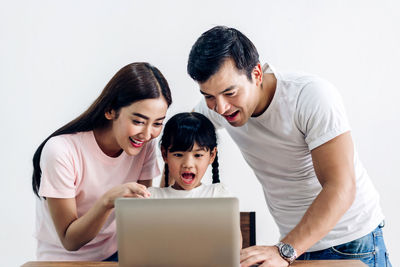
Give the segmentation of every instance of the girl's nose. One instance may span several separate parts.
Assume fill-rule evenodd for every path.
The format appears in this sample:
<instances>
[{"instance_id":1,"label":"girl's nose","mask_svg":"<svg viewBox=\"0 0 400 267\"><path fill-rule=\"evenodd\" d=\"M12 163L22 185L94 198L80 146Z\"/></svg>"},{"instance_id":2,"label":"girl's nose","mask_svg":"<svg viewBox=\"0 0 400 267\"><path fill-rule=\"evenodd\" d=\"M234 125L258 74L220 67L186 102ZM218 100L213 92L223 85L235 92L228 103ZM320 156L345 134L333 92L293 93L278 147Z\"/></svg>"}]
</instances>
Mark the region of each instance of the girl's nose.
<instances>
[{"instance_id":1,"label":"girl's nose","mask_svg":"<svg viewBox=\"0 0 400 267\"><path fill-rule=\"evenodd\" d=\"M194 163L194 160L192 156L186 156L184 159L183 163L183 167L185 168L189 168L193 167Z\"/></svg>"}]
</instances>

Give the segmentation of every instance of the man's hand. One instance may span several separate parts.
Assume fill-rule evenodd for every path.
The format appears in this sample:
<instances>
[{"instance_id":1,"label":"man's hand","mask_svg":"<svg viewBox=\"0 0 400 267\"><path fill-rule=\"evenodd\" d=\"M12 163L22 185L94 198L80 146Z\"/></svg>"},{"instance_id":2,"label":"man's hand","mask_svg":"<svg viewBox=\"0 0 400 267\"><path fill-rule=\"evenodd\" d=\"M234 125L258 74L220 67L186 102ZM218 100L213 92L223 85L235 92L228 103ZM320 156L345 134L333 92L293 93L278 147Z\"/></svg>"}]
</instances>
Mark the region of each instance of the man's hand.
<instances>
[{"instance_id":1,"label":"man's hand","mask_svg":"<svg viewBox=\"0 0 400 267\"><path fill-rule=\"evenodd\" d=\"M241 251L240 259L241 267L246 267L250 266L254 264L261 264L260 267L286 267L290 264L280 256L279 252L277 247L273 246L253 246L242 250Z\"/></svg>"}]
</instances>

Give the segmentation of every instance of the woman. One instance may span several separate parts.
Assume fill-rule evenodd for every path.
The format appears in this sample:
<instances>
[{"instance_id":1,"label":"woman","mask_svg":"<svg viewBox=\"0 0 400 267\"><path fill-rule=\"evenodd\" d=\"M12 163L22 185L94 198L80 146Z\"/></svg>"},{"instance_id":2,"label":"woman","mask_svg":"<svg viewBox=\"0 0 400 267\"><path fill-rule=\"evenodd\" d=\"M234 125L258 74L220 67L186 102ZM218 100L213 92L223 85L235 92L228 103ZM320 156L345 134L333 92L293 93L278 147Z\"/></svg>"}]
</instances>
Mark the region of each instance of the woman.
<instances>
[{"instance_id":1,"label":"woman","mask_svg":"<svg viewBox=\"0 0 400 267\"><path fill-rule=\"evenodd\" d=\"M36 237L38 241L37 254L38 260L117 260L116 226L113 210L115 199L119 197L137 197L141 198L150 196L145 186L151 186L152 178L159 175L155 152L155 138L160 134L167 109L171 103L171 93L167 82L158 69L147 63L132 63L119 70L109 82L101 94L84 113L49 136L37 149L33 158L34 167L32 184L34 193L38 196L36 223Z\"/></svg>"}]
</instances>

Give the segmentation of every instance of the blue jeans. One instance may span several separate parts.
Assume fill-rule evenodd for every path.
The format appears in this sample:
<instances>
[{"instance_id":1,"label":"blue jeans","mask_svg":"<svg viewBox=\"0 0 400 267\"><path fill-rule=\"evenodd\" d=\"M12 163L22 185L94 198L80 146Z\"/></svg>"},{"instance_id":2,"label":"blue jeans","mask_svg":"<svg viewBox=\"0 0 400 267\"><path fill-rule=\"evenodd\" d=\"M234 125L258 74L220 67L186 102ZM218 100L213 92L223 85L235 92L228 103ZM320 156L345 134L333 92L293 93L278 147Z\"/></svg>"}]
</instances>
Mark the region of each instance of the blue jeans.
<instances>
[{"instance_id":1,"label":"blue jeans","mask_svg":"<svg viewBox=\"0 0 400 267\"><path fill-rule=\"evenodd\" d=\"M118 262L118 251L116 252L112 255L106 259L102 260L105 261L114 262Z\"/></svg>"},{"instance_id":2,"label":"blue jeans","mask_svg":"<svg viewBox=\"0 0 400 267\"><path fill-rule=\"evenodd\" d=\"M383 221L377 228L370 233L360 238L347 243L332 247L323 250L311 252L307 252L301 255L297 260L327 260L350 259L357 259L363 261L368 267L390 267L392 266L389 260L389 254L386 249L383 236L382 229L385 226Z\"/></svg>"}]
</instances>

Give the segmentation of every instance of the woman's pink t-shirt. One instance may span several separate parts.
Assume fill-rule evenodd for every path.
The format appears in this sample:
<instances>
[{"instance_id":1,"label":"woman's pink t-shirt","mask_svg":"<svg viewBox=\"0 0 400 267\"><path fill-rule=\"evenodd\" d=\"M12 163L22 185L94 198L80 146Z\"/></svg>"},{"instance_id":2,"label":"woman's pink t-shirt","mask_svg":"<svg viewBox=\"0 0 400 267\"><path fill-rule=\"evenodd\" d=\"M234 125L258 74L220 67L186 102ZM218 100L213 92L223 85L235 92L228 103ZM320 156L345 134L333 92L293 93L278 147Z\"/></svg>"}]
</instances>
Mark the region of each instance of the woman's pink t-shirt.
<instances>
[{"instance_id":1,"label":"woman's pink t-shirt","mask_svg":"<svg viewBox=\"0 0 400 267\"><path fill-rule=\"evenodd\" d=\"M160 173L156 157L156 143L154 139L145 145L137 156L129 156L124 152L116 158L108 157L99 147L94 137L93 131L57 136L49 139L44 148L41 156L40 165L42 172L39 195L44 197L63 198L75 198L78 216L85 214L103 194L113 187L124 183L152 179ZM35 236L38 240L37 255L37 260L68 260L81 261L102 260L110 256L117 251L115 215L113 211L97 236L91 241L77 251L68 251L63 247L55 229L46 200L37 200L36 211L36 229Z\"/></svg>"}]
</instances>

